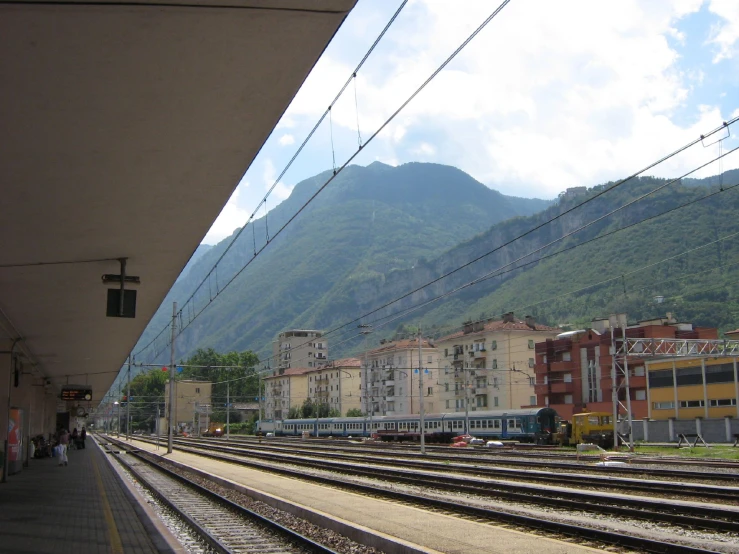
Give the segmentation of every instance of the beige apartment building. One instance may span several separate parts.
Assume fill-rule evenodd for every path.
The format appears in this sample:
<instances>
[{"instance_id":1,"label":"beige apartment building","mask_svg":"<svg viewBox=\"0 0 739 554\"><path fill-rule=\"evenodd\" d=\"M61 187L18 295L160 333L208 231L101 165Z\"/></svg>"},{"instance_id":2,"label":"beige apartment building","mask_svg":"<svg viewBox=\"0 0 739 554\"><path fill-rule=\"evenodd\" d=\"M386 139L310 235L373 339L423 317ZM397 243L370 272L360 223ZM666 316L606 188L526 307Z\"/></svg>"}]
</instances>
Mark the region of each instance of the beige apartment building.
<instances>
[{"instance_id":1,"label":"beige apartment building","mask_svg":"<svg viewBox=\"0 0 739 554\"><path fill-rule=\"evenodd\" d=\"M265 419L271 420L287 418L291 407L301 407L308 397L308 378L307 373L313 370L313 368L303 367L294 367L289 369L275 370L274 375L264 378L265 410Z\"/></svg>"},{"instance_id":2,"label":"beige apartment building","mask_svg":"<svg viewBox=\"0 0 739 554\"><path fill-rule=\"evenodd\" d=\"M419 375L419 350L418 339L380 342L380 347L366 352L362 360L362 366L367 369L362 373L362 410L365 414L384 415L418 414L420 410ZM437 396L438 389L437 382L438 364L437 349L432 342L423 338L421 342L420 364L423 368L423 392L424 410L427 414L441 411Z\"/></svg>"},{"instance_id":3,"label":"beige apartment building","mask_svg":"<svg viewBox=\"0 0 739 554\"><path fill-rule=\"evenodd\" d=\"M361 382L361 362L359 358L345 358L329 362L319 368L307 372L308 380L308 397L316 404L325 404L330 409L334 409L344 417L349 409L362 409L361 396L362 391Z\"/></svg>"},{"instance_id":4,"label":"beige apartment building","mask_svg":"<svg viewBox=\"0 0 739 554\"><path fill-rule=\"evenodd\" d=\"M316 330L293 329L279 333L277 340L273 341L273 358L276 362L276 369L279 371L295 367L308 368L318 367L326 363L328 358L328 344L326 339L322 338L323 332Z\"/></svg>"},{"instance_id":5,"label":"beige apartment building","mask_svg":"<svg viewBox=\"0 0 739 554\"><path fill-rule=\"evenodd\" d=\"M185 380L175 380L174 394L175 400L174 404L176 427L179 432L195 433L206 430L209 422L209 417L212 410L212 383L207 381ZM165 385L165 403L164 422L160 427L163 433L167 428L166 416L169 412L169 381Z\"/></svg>"},{"instance_id":6,"label":"beige apartment building","mask_svg":"<svg viewBox=\"0 0 739 554\"><path fill-rule=\"evenodd\" d=\"M488 320L465 323L462 330L436 340L439 356L439 411L464 411L467 404L469 411L483 410L512 409L536 405L535 380L535 344L554 337L561 332L559 329L538 324L530 315L523 320L516 319L513 313L509 312L500 320Z\"/></svg>"}]
</instances>

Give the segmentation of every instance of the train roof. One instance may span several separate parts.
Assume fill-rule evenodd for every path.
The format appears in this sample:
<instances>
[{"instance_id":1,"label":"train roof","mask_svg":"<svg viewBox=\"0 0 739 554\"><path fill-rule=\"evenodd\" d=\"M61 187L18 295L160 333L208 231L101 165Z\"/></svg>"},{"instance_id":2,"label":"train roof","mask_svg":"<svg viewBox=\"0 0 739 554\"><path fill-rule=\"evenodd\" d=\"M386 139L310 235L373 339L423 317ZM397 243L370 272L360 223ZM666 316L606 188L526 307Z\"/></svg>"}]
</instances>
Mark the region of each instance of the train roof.
<instances>
[{"instance_id":1,"label":"train roof","mask_svg":"<svg viewBox=\"0 0 739 554\"><path fill-rule=\"evenodd\" d=\"M535 408L505 409L506 410L479 411L469 412L469 417L479 418L482 417L493 417L516 416L538 415L541 413L556 413L552 408L544 407L537 407ZM465 412L444 413L446 419L450 419L465 418Z\"/></svg>"}]
</instances>

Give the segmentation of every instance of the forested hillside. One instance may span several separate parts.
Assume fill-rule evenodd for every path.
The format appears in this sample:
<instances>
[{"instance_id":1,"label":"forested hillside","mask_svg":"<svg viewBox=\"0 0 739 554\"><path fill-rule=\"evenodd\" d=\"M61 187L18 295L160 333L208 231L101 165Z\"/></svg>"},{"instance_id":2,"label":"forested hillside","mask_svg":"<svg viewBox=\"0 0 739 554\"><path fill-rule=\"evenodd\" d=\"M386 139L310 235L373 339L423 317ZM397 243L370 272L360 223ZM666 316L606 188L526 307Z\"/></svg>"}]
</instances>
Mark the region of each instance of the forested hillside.
<instances>
[{"instance_id":1,"label":"forested hillside","mask_svg":"<svg viewBox=\"0 0 739 554\"><path fill-rule=\"evenodd\" d=\"M300 327L328 330L374 310L379 310L361 322L375 324L374 341L419 323L431 333L445 334L469 318L496 317L507 311L530 314L549 325L582 326L593 318L624 310L632 321L673 311L682 320L723 329L739 327L739 289L736 285L739 191L739 170L724 173L722 191L715 178L670 184L664 179L644 177L616 187L573 211L574 206L612 187L613 182L591 188L586 194L550 204L506 197L488 189L455 168L428 164L409 164L396 168L375 164L367 168L351 167L346 176L309 208L183 333L177 350L185 354L200 346L225 350L255 350L264 359L270 352L269 344L281 329ZM299 184L290 198L239 240L237 251L218 269L222 276L234 272L253 255L253 240L261 240L304 201L324 178L325 174ZM224 247L223 242L207 252L173 290L171 296L184 299ZM359 345L354 324L329 338L332 358L353 352ZM451 275L409 295L413 291L445 274ZM211 293L225 281L210 280ZM545 222L564 213L551 224Z\"/></svg>"},{"instance_id":2,"label":"forested hillside","mask_svg":"<svg viewBox=\"0 0 739 554\"><path fill-rule=\"evenodd\" d=\"M198 318L193 320L178 342L178 354L184 355L200 347L212 347L222 351L251 349L264 352L281 329L310 326L323 328L356 314L358 307L374 303L374 284L399 271L422 264L501 221L538 212L552 203L544 200L509 197L492 190L456 168L434 164L410 163L395 168L376 162L367 167L351 166L339 175L277 238L275 234L330 175L329 171L297 184L289 198L248 227L189 305L185 303L230 242L230 237L202 253L178 279L144 334L136 351L150 342L166 325L171 313L171 302L176 300L182 308L185 324L230 281L270 237L269 245ZM160 342L166 340L167 333L162 334Z\"/></svg>"}]
</instances>

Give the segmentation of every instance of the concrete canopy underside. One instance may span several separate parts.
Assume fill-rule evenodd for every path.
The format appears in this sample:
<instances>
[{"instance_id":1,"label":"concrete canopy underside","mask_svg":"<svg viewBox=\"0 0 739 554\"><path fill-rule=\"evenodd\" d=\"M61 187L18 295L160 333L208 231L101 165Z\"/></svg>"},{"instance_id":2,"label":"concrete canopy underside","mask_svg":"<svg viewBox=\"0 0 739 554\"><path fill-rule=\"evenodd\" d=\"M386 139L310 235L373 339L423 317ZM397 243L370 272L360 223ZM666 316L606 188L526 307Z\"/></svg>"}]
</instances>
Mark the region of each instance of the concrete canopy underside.
<instances>
[{"instance_id":1,"label":"concrete canopy underside","mask_svg":"<svg viewBox=\"0 0 739 554\"><path fill-rule=\"evenodd\" d=\"M0 168L3 212L0 218L0 339L23 338L18 346L40 377L50 378L56 386L67 383L92 385L94 406L101 400L142 331L356 0L223 1L216 6L207 2L22 2L0 3L0 114L4 135ZM106 317L106 289L100 275L120 272L118 261L91 261L127 257L127 274L141 277L135 319Z\"/></svg>"}]
</instances>

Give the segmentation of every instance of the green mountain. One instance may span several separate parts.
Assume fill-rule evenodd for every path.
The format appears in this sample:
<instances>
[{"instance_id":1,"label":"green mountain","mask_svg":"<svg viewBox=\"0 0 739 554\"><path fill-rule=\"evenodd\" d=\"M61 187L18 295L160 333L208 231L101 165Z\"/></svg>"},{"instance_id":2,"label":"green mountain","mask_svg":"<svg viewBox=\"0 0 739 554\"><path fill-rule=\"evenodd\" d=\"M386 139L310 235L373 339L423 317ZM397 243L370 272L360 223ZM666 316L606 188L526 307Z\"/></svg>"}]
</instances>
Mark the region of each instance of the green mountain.
<instances>
[{"instance_id":1,"label":"green mountain","mask_svg":"<svg viewBox=\"0 0 739 554\"><path fill-rule=\"evenodd\" d=\"M479 281L414 313L410 321L420 321L425 328L436 328L441 335L470 318L498 317L509 310L531 315L548 324L574 328L586 325L593 318L626 311L631 322L673 312L681 320L725 330L739 328L739 221L736 216L739 205L739 169L725 172L722 178L691 179L687 184L673 184L609 216L612 211L669 182L648 176L626 183L523 238L377 314L381 317L445 294L475 280ZM479 257L613 185L609 183L590 189L586 195L564 200L533 216L505 221L425 264L399 272L384 284L383 297L399 296ZM581 226L597 219L597 223L575 233ZM574 233L561 242L550 244L569 233Z\"/></svg>"},{"instance_id":2,"label":"green mountain","mask_svg":"<svg viewBox=\"0 0 739 554\"><path fill-rule=\"evenodd\" d=\"M411 163L395 167L376 162L366 167L349 166L275 238L275 234L332 175L328 171L296 184L289 198L246 228L203 287L198 290L189 304L185 303L230 242L231 238L197 253L180 276L140 340L135 352L154 340L151 351L166 350L167 331L156 338L171 317L171 304L175 299L183 309L182 324L188 326L176 343L178 355L185 355L200 347L212 347L220 351L253 349L262 353L271 352L271 342L282 329L298 327L328 328L358 314L359 310L377 300L377 284L407 268L421 265L506 219L531 215L551 205L550 201L506 196L488 188L457 168L435 164ZM269 244L242 273L241 269L269 239ZM215 296L214 302L196 318L192 317ZM233 278L232 284L220 295L216 294Z\"/></svg>"},{"instance_id":3,"label":"green mountain","mask_svg":"<svg viewBox=\"0 0 739 554\"><path fill-rule=\"evenodd\" d=\"M725 172L721 180L714 177L667 185L668 180L645 176L620 186L567 213L574 206L613 186L613 182L595 186L581 196L550 202L510 198L489 189L455 168L430 164L408 164L395 168L376 163L365 168L352 166L324 191L186 330L178 341L178 352L183 355L203 346L224 350L255 349L263 359L271 353L270 343L281 329L300 327L330 330L373 310L378 311L361 322L375 324L374 342L420 324L428 332L440 335L456 329L464 320L497 316L508 311L533 315L546 324L579 327L598 317L624 311L632 321L672 312L681 320L725 330L739 327L739 246L739 186L739 170ZM195 307L201 306L241 267L276 229L331 175L327 172L296 185L291 197L247 230L195 298ZM225 248L226 240L205 252L173 289L140 344L166 325L172 297L182 302ZM360 346L355 321L329 337L331 358L339 357ZM462 266L450 276L385 307L390 302ZM566 214L504 247L508 242L560 214ZM192 312L185 310L182 323L187 324Z\"/></svg>"}]
</instances>

